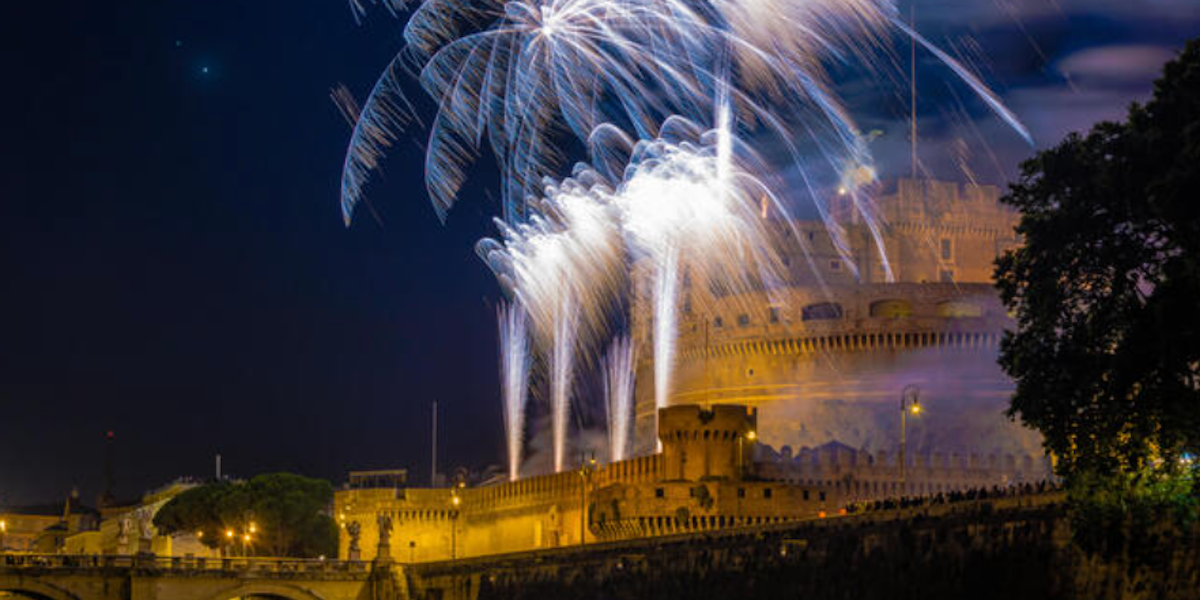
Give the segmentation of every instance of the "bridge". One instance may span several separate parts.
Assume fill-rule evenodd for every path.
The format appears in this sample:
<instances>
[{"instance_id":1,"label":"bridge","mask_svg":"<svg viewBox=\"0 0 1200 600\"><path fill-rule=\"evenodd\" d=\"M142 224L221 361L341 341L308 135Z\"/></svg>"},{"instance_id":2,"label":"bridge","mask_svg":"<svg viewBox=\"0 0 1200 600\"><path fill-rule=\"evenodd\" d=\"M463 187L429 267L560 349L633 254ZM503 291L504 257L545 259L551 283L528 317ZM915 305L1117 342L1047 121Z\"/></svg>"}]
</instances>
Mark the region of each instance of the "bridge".
<instances>
[{"instance_id":1,"label":"bridge","mask_svg":"<svg viewBox=\"0 0 1200 600\"><path fill-rule=\"evenodd\" d=\"M1144 590L1137 598L1194 598L1196 574L1200 572L1200 527L1162 547L1163 565L1138 566L1089 558L1073 551L1061 492L940 503L924 501L821 519L664 536L427 563L301 560L254 558L197 559L137 556L0 555L0 599L6 595L45 600L487 600L542 598L585 600L686 598L696 600L807 598L811 600L921 597L929 600L978 598L1097 598L1114 589Z\"/></svg>"},{"instance_id":2,"label":"bridge","mask_svg":"<svg viewBox=\"0 0 1200 600\"><path fill-rule=\"evenodd\" d=\"M143 556L10 555L0 555L0 598L6 595L43 600L230 600L242 598L293 600L399 600L403 597L393 565L387 562L340 561L258 558L194 558Z\"/></svg>"}]
</instances>

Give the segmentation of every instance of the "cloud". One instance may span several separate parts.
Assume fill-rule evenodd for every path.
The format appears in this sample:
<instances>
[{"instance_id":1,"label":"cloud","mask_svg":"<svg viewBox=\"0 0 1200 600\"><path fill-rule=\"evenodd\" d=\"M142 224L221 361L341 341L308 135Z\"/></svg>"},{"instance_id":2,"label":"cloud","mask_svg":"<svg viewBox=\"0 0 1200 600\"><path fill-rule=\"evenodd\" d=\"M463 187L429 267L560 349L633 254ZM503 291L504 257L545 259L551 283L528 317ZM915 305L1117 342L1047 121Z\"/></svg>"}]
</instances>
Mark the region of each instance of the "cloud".
<instances>
[{"instance_id":1,"label":"cloud","mask_svg":"<svg viewBox=\"0 0 1200 600\"><path fill-rule=\"evenodd\" d=\"M1079 83L1095 83L1101 85L1133 85L1141 87L1154 80L1161 73L1163 64L1172 59L1176 53L1169 48L1150 45L1111 45L1084 49L1068 55L1057 61L1055 67L1057 71Z\"/></svg>"}]
</instances>

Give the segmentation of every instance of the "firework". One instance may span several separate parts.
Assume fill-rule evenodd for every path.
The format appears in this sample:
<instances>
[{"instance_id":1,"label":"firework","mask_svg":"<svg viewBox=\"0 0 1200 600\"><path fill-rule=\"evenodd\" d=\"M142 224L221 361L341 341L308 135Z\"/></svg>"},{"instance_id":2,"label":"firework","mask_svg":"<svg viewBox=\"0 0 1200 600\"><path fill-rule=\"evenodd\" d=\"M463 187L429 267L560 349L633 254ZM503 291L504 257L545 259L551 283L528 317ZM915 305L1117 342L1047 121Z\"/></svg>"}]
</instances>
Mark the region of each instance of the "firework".
<instances>
[{"instance_id":1,"label":"firework","mask_svg":"<svg viewBox=\"0 0 1200 600\"><path fill-rule=\"evenodd\" d=\"M518 305L502 305L498 310L502 396L504 422L507 442L510 480L518 479L523 444L525 409L527 397L529 366L529 355L527 331L524 311Z\"/></svg>"},{"instance_id":2,"label":"firework","mask_svg":"<svg viewBox=\"0 0 1200 600\"><path fill-rule=\"evenodd\" d=\"M634 354L632 342L628 336L621 336L614 339L609 346L603 360L604 392L608 429L610 462L618 462L628 457L631 448L634 400Z\"/></svg>"}]
</instances>

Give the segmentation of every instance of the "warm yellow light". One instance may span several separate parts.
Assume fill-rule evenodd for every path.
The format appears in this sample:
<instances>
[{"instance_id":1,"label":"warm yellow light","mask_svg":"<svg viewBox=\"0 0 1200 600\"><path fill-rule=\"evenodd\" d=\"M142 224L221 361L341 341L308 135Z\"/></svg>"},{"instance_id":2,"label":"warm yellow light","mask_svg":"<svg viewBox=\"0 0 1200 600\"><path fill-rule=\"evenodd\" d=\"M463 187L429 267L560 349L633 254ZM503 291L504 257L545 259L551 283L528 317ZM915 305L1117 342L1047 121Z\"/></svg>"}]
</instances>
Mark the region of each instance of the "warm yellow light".
<instances>
[{"instance_id":1,"label":"warm yellow light","mask_svg":"<svg viewBox=\"0 0 1200 600\"><path fill-rule=\"evenodd\" d=\"M458 506L460 503L460 498L456 495L452 497L452 502L454 506Z\"/></svg>"},{"instance_id":2,"label":"warm yellow light","mask_svg":"<svg viewBox=\"0 0 1200 600\"><path fill-rule=\"evenodd\" d=\"M751 431L747 433L746 438L751 441L757 440L757 436L755 431Z\"/></svg>"},{"instance_id":3,"label":"warm yellow light","mask_svg":"<svg viewBox=\"0 0 1200 600\"><path fill-rule=\"evenodd\" d=\"M203 538L204 534L204 532L202 531L198 531L197 534L197 538Z\"/></svg>"},{"instance_id":4,"label":"warm yellow light","mask_svg":"<svg viewBox=\"0 0 1200 600\"><path fill-rule=\"evenodd\" d=\"M248 534L244 534L243 537L243 541L245 542L249 542L251 538L252 537Z\"/></svg>"},{"instance_id":5,"label":"warm yellow light","mask_svg":"<svg viewBox=\"0 0 1200 600\"><path fill-rule=\"evenodd\" d=\"M6 532L7 528L7 524L5 520L0 520L0 532Z\"/></svg>"},{"instance_id":6,"label":"warm yellow light","mask_svg":"<svg viewBox=\"0 0 1200 600\"><path fill-rule=\"evenodd\" d=\"M232 529L227 529L225 533L227 538L233 538L234 534L234 533Z\"/></svg>"},{"instance_id":7,"label":"warm yellow light","mask_svg":"<svg viewBox=\"0 0 1200 600\"><path fill-rule=\"evenodd\" d=\"M250 533L255 533L257 532L257 528L256 524L252 522L249 526L249 529Z\"/></svg>"},{"instance_id":8,"label":"warm yellow light","mask_svg":"<svg viewBox=\"0 0 1200 600\"><path fill-rule=\"evenodd\" d=\"M910 409L913 414L919 414L921 411L921 405L919 404L913 403L915 404L911 405Z\"/></svg>"}]
</instances>

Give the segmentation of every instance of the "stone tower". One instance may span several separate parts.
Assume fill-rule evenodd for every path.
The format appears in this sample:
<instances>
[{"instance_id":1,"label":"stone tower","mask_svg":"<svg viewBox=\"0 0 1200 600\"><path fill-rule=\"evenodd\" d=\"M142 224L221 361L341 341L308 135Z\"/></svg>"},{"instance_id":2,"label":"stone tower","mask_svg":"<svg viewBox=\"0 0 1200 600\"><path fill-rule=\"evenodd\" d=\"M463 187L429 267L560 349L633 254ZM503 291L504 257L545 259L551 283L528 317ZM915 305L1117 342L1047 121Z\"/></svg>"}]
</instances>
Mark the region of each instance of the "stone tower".
<instances>
[{"instance_id":1,"label":"stone tower","mask_svg":"<svg viewBox=\"0 0 1200 600\"><path fill-rule=\"evenodd\" d=\"M753 457L757 423L757 410L751 407L732 405L714 405L707 407L696 405L681 405L659 409L659 433L663 448L664 473L663 479L668 481L739 480L749 470Z\"/></svg>"}]
</instances>

